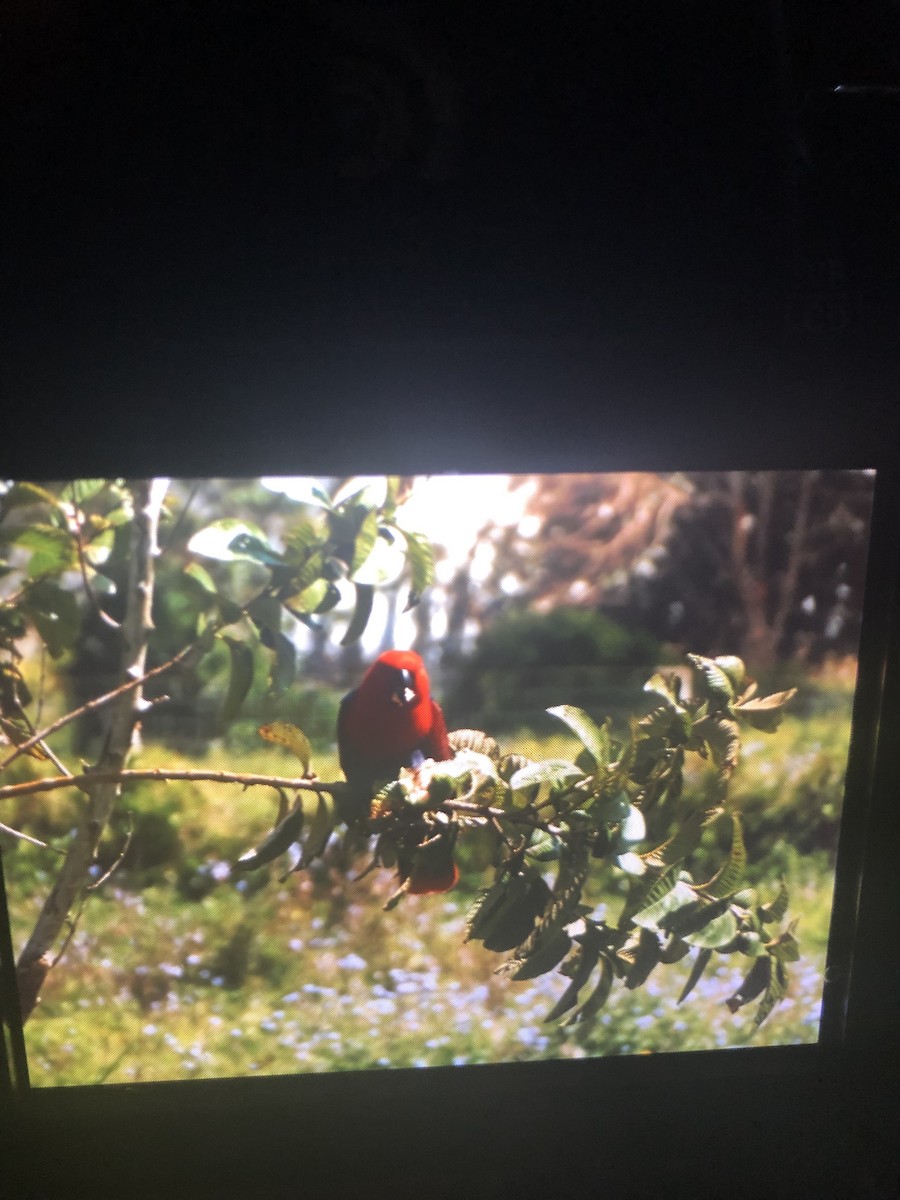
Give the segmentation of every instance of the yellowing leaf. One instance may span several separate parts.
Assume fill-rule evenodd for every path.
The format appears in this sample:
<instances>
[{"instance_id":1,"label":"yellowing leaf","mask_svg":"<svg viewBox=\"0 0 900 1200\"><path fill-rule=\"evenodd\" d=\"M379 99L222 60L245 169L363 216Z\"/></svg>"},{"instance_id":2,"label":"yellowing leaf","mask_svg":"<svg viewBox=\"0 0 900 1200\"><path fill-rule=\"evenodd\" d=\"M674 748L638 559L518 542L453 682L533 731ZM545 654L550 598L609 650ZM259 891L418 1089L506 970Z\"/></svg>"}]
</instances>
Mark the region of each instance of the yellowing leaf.
<instances>
[{"instance_id":1,"label":"yellowing leaf","mask_svg":"<svg viewBox=\"0 0 900 1200\"><path fill-rule=\"evenodd\" d=\"M302 764L304 775L309 772L311 756L311 745L305 734L296 726L288 722L279 721L261 726L258 730L259 735L266 740L286 747L296 755Z\"/></svg>"},{"instance_id":2,"label":"yellowing leaf","mask_svg":"<svg viewBox=\"0 0 900 1200\"><path fill-rule=\"evenodd\" d=\"M783 715L783 707L796 695L797 689L793 688L786 691L771 694L764 697L749 699L735 706L735 712L755 728L765 732L774 732L780 725Z\"/></svg>"}]
</instances>

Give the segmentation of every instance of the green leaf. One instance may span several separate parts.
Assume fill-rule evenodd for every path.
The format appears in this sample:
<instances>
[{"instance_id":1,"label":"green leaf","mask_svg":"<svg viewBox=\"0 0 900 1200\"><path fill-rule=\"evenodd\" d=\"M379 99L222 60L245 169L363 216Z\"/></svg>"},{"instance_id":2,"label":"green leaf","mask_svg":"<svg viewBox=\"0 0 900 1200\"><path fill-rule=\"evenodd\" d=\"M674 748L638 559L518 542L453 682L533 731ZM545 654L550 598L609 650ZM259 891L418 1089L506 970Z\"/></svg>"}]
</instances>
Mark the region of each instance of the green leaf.
<instances>
[{"instance_id":1,"label":"green leaf","mask_svg":"<svg viewBox=\"0 0 900 1200\"><path fill-rule=\"evenodd\" d=\"M793 931L797 922L793 922L790 927L767 945L767 949L779 962L784 963L798 961L800 957L799 945Z\"/></svg>"},{"instance_id":2,"label":"green leaf","mask_svg":"<svg viewBox=\"0 0 900 1200\"><path fill-rule=\"evenodd\" d=\"M407 549L407 558L410 565L412 590L416 595L420 595L435 581L435 572L433 551L430 542L424 535L404 530L397 525L392 526L405 538Z\"/></svg>"},{"instance_id":3,"label":"green leaf","mask_svg":"<svg viewBox=\"0 0 900 1200\"><path fill-rule=\"evenodd\" d=\"M772 958L768 985L761 1001L754 1016L754 1025L757 1029L766 1019L787 993L788 977L783 961L777 958ZM761 957L756 963L767 961Z\"/></svg>"},{"instance_id":4,"label":"green leaf","mask_svg":"<svg viewBox=\"0 0 900 1200\"><path fill-rule=\"evenodd\" d=\"M596 820L609 824L615 824L623 821L628 817L631 807L627 793L623 791L613 795L600 795L590 806L592 815Z\"/></svg>"},{"instance_id":5,"label":"green leaf","mask_svg":"<svg viewBox=\"0 0 900 1200\"><path fill-rule=\"evenodd\" d=\"M590 755L597 770L604 770L610 763L610 743L608 725L598 726L582 709L569 705L562 705L547 709L548 713L565 723L574 732Z\"/></svg>"},{"instance_id":6,"label":"green leaf","mask_svg":"<svg viewBox=\"0 0 900 1200\"><path fill-rule=\"evenodd\" d=\"M750 699L735 706L734 712L753 727L764 732L776 732L783 718L783 707L797 694L797 689L793 688L786 691L776 693L756 699Z\"/></svg>"},{"instance_id":7,"label":"green leaf","mask_svg":"<svg viewBox=\"0 0 900 1200\"><path fill-rule=\"evenodd\" d=\"M365 630L372 611L374 595L374 588L370 585L358 583L354 585L356 589L356 601L353 615L344 636L341 640L341 645L348 645L358 640Z\"/></svg>"},{"instance_id":8,"label":"green leaf","mask_svg":"<svg viewBox=\"0 0 900 1200\"><path fill-rule=\"evenodd\" d=\"M554 935L543 942L525 959L514 958L510 963L504 963L497 969L498 973L509 974L512 980L519 981L534 979L556 967L567 954L571 946L571 939L564 929L559 929Z\"/></svg>"},{"instance_id":9,"label":"green leaf","mask_svg":"<svg viewBox=\"0 0 900 1200\"><path fill-rule=\"evenodd\" d=\"M656 933L644 928L640 928L637 945L620 953L620 958L624 958L627 967L623 982L626 989L633 990L642 986L660 960L660 944Z\"/></svg>"},{"instance_id":10,"label":"green leaf","mask_svg":"<svg viewBox=\"0 0 900 1200\"><path fill-rule=\"evenodd\" d=\"M281 595L301 592L307 587L321 577L325 578L325 560L323 552L319 549L312 549L301 565L292 571L292 576L289 582L282 590Z\"/></svg>"},{"instance_id":11,"label":"green leaf","mask_svg":"<svg viewBox=\"0 0 900 1200\"><path fill-rule=\"evenodd\" d=\"M661 706L652 710L639 719L639 727L646 738L660 738L667 737L672 729L677 712L671 707Z\"/></svg>"},{"instance_id":12,"label":"green leaf","mask_svg":"<svg viewBox=\"0 0 900 1200\"><path fill-rule=\"evenodd\" d=\"M736 656L716 656L713 661L727 676L732 686L734 695L740 695L747 678L746 666L742 659Z\"/></svg>"},{"instance_id":13,"label":"green leaf","mask_svg":"<svg viewBox=\"0 0 900 1200\"><path fill-rule=\"evenodd\" d=\"M26 569L30 578L36 579L49 575L58 575L77 566L77 551L74 537L66 530L43 524L34 524L27 527L17 534L14 539L15 543L32 552Z\"/></svg>"},{"instance_id":14,"label":"green leaf","mask_svg":"<svg viewBox=\"0 0 900 1200\"><path fill-rule=\"evenodd\" d=\"M397 502L400 491L400 487L401 481L399 476L388 476L386 479L386 489L384 501L381 507L382 519L387 520L392 518L397 506Z\"/></svg>"},{"instance_id":15,"label":"green leaf","mask_svg":"<svg viewBox=\"0 0 900 1200\"><path fill-rule=\"evenodd\" d=\"M644 928L654 930L664 928L668 919L681 909L696 902L696 896L693 888L683 880L679 879L663 896L634 915L633 919L634 923Z\"/></svg>"},{"instance_id":16,"label":"green leaf","mask_svg":"<svg viewBox=\"0 0 900 1200\"><path fill-rule=\"evenodd\" d=\"M722 716L711 715L694 724L694 734L708 745L715 765L718 769L720 786L724 789L738 765L740 752L740 729L735 721Z\"/></svg>"},{"instance_id":17,"label":"green leaf","mask_svg":"<svg viewBox=\"0 0 900 1200\"><path fill-rule=\"evenodd\" d=\"M254 869L270 862L288 849L299 837L303 826L304 814L302 807L298 806L268 835L258 847L242 855L235 865L236 870Z\"/></svg>"},{"instance_id":18,"label":"green leaf","mask_svg":"<svg viewBox=\"0 0 900 1200\"><path fill-rule=\"evenodd\" d=\"M669 965L676 963L686 956L690 951L690 946L684 941L673 934L668 939L662 947L660 951L660 961L662 964Z\"/></svg>"},{"instance_id":19,"label":"green leaf","mask_svg":"<svg viewBox=\"0 0 900 1200\"><path fill-rule=\"evenodd\" d=\"M246 607L246 612L259 632L262 643L269 649L276 649L275 635L281 630L282 613L280 603L271 595L264 592L255 597Z\"/></svg>"},{"instance_id":20,"label":"green leaf","mask_svg":"<svg viewBox=\"0 0 900 1200\"><path fill-rule=\"evenodd\" d=\"M767 954L756 958L752 966L737 991L725 1001L730 1012L734 1013L761 994L768 987L772 973L773 959Z\"/></svg>"},{"instance_id":21,"label":"green leaf","mask_svg":"<svg viewBox=\"0 0 900 1200\"><path fill-rule=\"evenodd\" d=\"M293 566L302 564L308 558L310 549L322 543L322 532L316 524L304 517L299 517L284 535L284 542L285 546L284 559L285 563Z\"/></svg>"},{"instance_id":22,"label":"green leaf","mask_svg":"<svg viewBox=\"0 0 900 1200\"><path fill-rule=\"evenodd\" d=\"M201 564L191 561L183 569L183 575L198 584L203 591L213 596L218 594L217 586L211 575Z\"/></svg>"},{"instance_id":23,"label":"green leaf","mask_svg":"<svg viewBox=\"0 0 900 1200\"><path fill-rule=\"evenodd\" d=\"M326 590L323 598L314 610L315 614L323 614L332 610L341 601L341 593L339 588L332 582L328 580Z\"/></svg>"},{"instance_id":24,"label":"green leaf","mask_svg":"<svg viewBox=\"0 0 900 1200\"><path fill-rule=\"evenodd\" d=\"M246 537L248 545L266 547L265 535L258 526L238 518L224 518L214 522L198 531L189 539L187 548L190 553L220 561L261 561L254 554L242 553L240 549L241 539ZM271 555L275 557L275 552L271 550ZM280 557L275 559L280 563Z\"/></svg>"},{"instance_id":25,"label":"green leaf","mask_svg":"<svg viewBox=\"0 0 900 1200\"><path fill-rule=\"evenodd\" d=\"M733 827L731 848L728 860L707 883L697 885L697 891L714 898L723 898L733 895L739 888L747 867L747 854L744 840L741 820L739 815L735 810L732 814Z\"/></svg>"},{"instance_id":26,"label":"green leaf","mask_svg":"<svg viewBox=\"0 0 900 1200\"><path fill-rule=\"evenodd\" d=\"M332 501L322 489L314 485L310 490L311 497L319 503L323 507L330 510L332 509Z\"/></svg>"},{"instance_id":27,"label":"green leaf","mask_svg":"<svg viewBox=\"0 0 900 1200\"><path fill-rule=\"evenodd\" d=\"M545 1022L554 1022L576 1005L580 991L588 980L599 960L601 945L600 939L595 937L581 940L569 957L560 967L560 973L569 978L570 982L557 1002L546 1016ZM594 926L588 926L589 931Z\"/></svg>"},{"instance_id":28,"label":"green leaf","mask_svg":"<svg viewBox=\"0 0 900 1200\"><path fill-rule=\"evenodd\" d=\"M510 788L515 792L524 790L548 783L551 787L564 787L584 777L582 771L570 761L559 759L549 759L527 765L514 773L509 781Z\"/></svg>"},{"instance_id":29,"label":"green leaf","mask_svg":"<svg viewBox=\"0 0 900 1200\"><path fill-rule=\"evenodd\" d=\"M500 905L494 908L478 936L487 950L495 952L505 952L511 950L525 942L532 932L536 921L542 914L550 898L550 890L543 878L535 873L528 872L515 875L509 878Z\"/></svg>"},{"instance_id":30,"label":"green leaf","mask_svg":"<svg viewBox=\"0 0 900 1200\"><path fill-rule=\"evenodd\" d=\"M676 863L660 874L649 874L640 881L634 880L632 884L622 913L619 919L619 928L624 929L631 923L636 912L652 907L672 890L678 878L678 868Z\"/></svg>"},{"instance_id":31,"label":"green leaf","mask_svg":"<svg viewBox=\"0 0 900 1200\"><path fill-rule=\"evenodd\" d=\"M712 950L707 948L699 951L693 963L687 979L677 1000L677 1004L681 1004L694 988L702 976L712 956Z\"/></svg>"},{"instance_id":32,"label":"green leaf","mask_svg":"<svg viewBox=\"0 0 900 1200\"><path fill-rule=\"evenodd\" d=\"M106 514L105 521L110 527L119 528L130 523L134 517L133 507L130 501L118 507Z\"/></svg>"},{"instance_id":33,"label":"green leaf","mask_svg":"<svg viewBox=\"0 0 900 1200\"><path fill-rule=\"evenodd\" d=\"M79 479L73 481L70 489L75 503L82 505L99 495L107 486L107 479Z\"/></svg>"},{"instance_id":34,"label":"green leaf","mask_svg":"<svg viewBox=\"0 0 900 1200\"><path fill-rule=\"evenodd\" d=\"M727 708L733 701L735 697L735 690L727 673L719 666L715 660L694 654L687 654L687 658L694 669L700 684L700 691L719 708Z\"/></svg>"},{"instance_id":35,"label":"green leaf","mask_svg":"<svg viewBox=\"0 0 900 1200\"><path fill-rule=\"evenodd\" d=\"M779 889L775 898L770 904L758 907L757 911L759 919L763 924L768 924L781 921L786 914L789 902L789 894L785 880L781 879L779 883Z\"/></svg>"},{"instance_id":36,"label":"green leaf","mask_svg":"<svg viewBox=\"0 0 900 1200\"><path fill-rule=\"evenodd\" d=\"M504 899L509 885L509 877L504 874L497 878L490 887L479 892L474 903L468 912L466 919L466 927L467 931L465 941L480 940L481 936L493 914L497 911Z\"/></svg>"},{"instance_id":37,"label":"green leaf","mask_svg":"<svg viewBox=\"0 0 900 1200\"><path fill-rule=\"evenodd\" d=\"M558 837L543 830L539 829L532 835L525 852L527 857L535 862L542 863L547 863L559 860L562 843Z\"/></svg>"},{"instance_id":38,"label":"green leaf","mask_svg":"<svg viewBox=\"0 0 900 1200\"><path fill-rule=\"evenodd\" d=\"M365 564L373 549L378 535L378 513L374 510L370 510L364 517L354 543L353 555L350 564L349 573L351 577Z\"/></svg>"},{"instance_id":39,"label":"green leaf","mask_svg":"<svg viewBox=\"0 0 900 1200\"><path fill-rule=\"evenodd\" d=\"M304 792L300 800L305 816L305 827L303 841L303 865L307 865L315 858L321 855L329 838L335 827L337 820L335 800L330 794Z\"/></svg>"},{"instance_id":40,"label":"green leaf","mask_svg":"<svg viewBox=\"0 0 900 1200\"><path fill-rule=\"evenodd\" d=\"M222 719L225 724L230 723L237 715L253 683L254 663L252 649L245 643L227 635L222 635L222 639L230 650L230 672L228 688L222 712Z\"/></svg>"},{"instance_id":41,"label":"green leaf","mask_svg":"<svg viewBox=\"0 0 900 1200\"><path fill-rule=\"evenodd\" d=\"M700 843L703 831L709 822L712 811L719 815L722 810L713 810L709 811L695 810L688 815L673 836L652 851L646 856L668 865L676 865L691 854Z\"/></svg>"},{"instance_id":42,"label":"green leaf","mask_svg":"<svg viewBox=\"0 0 900 1200\"><path fill-rule=\"evenodd\" d=\"M321 604L325 601L330 589L334 588L334 584L324 578L319 578L297 593L283 601L285 607L294 615L302 614L307 615L319 611Z\"/></svg>"},{"instance_id":43,"label":"green leaf","mask_svg":"<svg viewBox=\"0 0 900 1200\"><path fill-rule=\"evenodd\" d=\"M224 625L230 625L240 621L245 614L240 605L226 597L219 596L217 599L217 604L221 620Z\"/></svg>"},{"instance_id":44,"label":"green leaf","mask_svg":"<svg viewBox=\"0 0 900 1200\"><path fill-rule=\"evenodd\" d=\"M75 644L80 628L80 615L76 598L73 594L47 579L42 579L27 589L20 609L32 622L51 656L56 659Z\"/></svg>"},{"instance_id":45,"label":"green leaf","mask_svg":"<svg viewBox=\"0 0 900 1200\"><path fill-rule=\"evenodd\" d=\"M737 921L734 915L730 910L726 910L710 920L699 929L689 933L682 933L678 936L689 945L706 949L715 949L725 946L734 939L738 931ZM714 905L707 905L711 909Z\"/></svg>"},{"instance_id":46,"label":"green leaf","mask_svg":"<svg viewBox=\"0 0 900 1200\"><path fill-rule=\"evenodd\" d=\"M603 952L600 956L601 967L599 980L590 996L562 1023L567 1026L589 1021L603 1008L609 996L614 979L614 971L608 955Z\"/></svg>"},{"instance_id":47,"label":"green leaf","mask_svg":"<svg viewBox=\"0 0 900 1200\"><path fill-rule=\"evenodd\" d=\"M680 698L680 682L674 674L666 675L657 671L644 685L643 690L657 695L662 698L670 714L672 709L681 711Z\"/></svg>"}]
</instances>

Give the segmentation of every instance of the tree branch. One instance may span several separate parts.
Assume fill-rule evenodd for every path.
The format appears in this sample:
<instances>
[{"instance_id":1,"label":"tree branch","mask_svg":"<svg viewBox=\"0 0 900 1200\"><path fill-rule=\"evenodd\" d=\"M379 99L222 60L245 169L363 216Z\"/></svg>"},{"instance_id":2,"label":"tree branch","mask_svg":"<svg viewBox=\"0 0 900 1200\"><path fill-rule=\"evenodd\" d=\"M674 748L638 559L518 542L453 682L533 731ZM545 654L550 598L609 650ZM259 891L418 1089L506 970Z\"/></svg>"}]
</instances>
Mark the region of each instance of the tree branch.
<instances>
[{"instance_id":1,"label":"tree branch","mask_svg":"<svg viewBox=\"0 0 900 1200\"><path fill-rule=\"evenodd\" d=\"M338 794L349 786L343 781L328 783L303 777L297 778L208 770L168 770L164 768L126 769L118 771L90 771L72 776L49 777L0 787L0 800L18 798L71 786L78 787L81 791L90 793L93 786L100 784L125 784L130 782L151 781L165 782L172 781L228 783L238 784L245 788L260 786L293 790L306 790L319 793ZM469 805L473 811L490 812L477 805Z\"/></svg>"},{"instance_id":2,"label":"tree branch","mask_svg":"<svg viewBox=\"0 0 900 1200\"><path fill-rule=\"evenodd\" d=\"M134 518L131 526L129 564L124 616L121 627L123 684L105 702L113 701L106 746L98 764L97 775L120 773L132 745L134 728L140 707L148 637L153 625L151 619L158 523L165 492L164 481L142 480L130 484L134 505ZM87 789L87 808L67 851L62 867L18 960L17 969L24 981L38 963L44 963L84 888L104 830L121 786L118 781L95 778ZM23 1003L22 1019L26 1020L38 998L35 989L30 1005ZM74 718L69 714L56 727Z\"/></svg>"},{"instance_id":3,"label":"tree branch","mask_svg":"<svg viewBox=\"0 0 900 1200\"><path fill-rule=\"evenodd\" d=\"M118 699L133 689L140 688L149 680L160 675L178 665L200 646L195 640L166 662L127 681L113 690L90 701L61 717L16 747L0 765L1 774L15 759L60 729L83 716L95 711Z\"/></svg>"},{"instance_id":4,"label":"tree branch","mask_svg":"<svg viewBox=\"0 0 900 1200\"><path fill-rule=\"evenodd\" d=\"M44 849L54 849L46 843L0 822L0 832L7 835Z\"/></svg>"}]
</instances>

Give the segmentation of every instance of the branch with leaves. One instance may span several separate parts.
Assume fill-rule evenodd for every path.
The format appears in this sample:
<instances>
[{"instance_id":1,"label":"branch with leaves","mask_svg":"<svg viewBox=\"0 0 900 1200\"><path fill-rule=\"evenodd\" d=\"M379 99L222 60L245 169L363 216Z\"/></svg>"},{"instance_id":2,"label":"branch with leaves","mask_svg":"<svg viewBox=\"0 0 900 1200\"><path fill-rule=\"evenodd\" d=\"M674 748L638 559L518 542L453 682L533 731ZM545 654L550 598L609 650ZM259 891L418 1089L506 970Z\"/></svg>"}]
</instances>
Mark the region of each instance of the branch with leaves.
<instances>
[{"instance_id":1,"label":"branch with leaves","mask_svg":"<svg viewBox=\"0 0 900 1200\"><path fill-rule=\"evenodd\" d=\"M547 1018L577 1025L598 1014L617 979L629 990L643 985L654 968L695 955L680 1000L689 996L715 955L741 954L750 962L743 984L727 1002L733 1011L759 998L754 1023L759 1026L787 992L787 964L799 957L793 924L783 925L789 900L785 885L765 901L742 884L748 860L740 814L727 806L728 785L739 763L741 723L763 732L775 732L794 690L758 697L740 658L688 656L695 682L691 696L683 695L680 675L655 673L644 689L657 703L647 715L633 719L624 741L575 706L549 709L581 741L582 751L575 762L557 759L532 762L517 754L502 754L493 738L471 729L450 735L455 757L446 763L427 762L404 771L375 795L367 826L376 839L371 868L408 863L400 878L409 882L417 855L432 855L441 844L450 849L470 825L492 830L495 835L494 881L481 892L467 919L467 938L508 956L496 972L520 982L557 969L570 983ZM340 819L321 796L283 813L270 834L236 864L242 869L260 868L293 850L295 870L319 857ZM690 862L705 832L721 819L731 822L730 856L710 879L695 879ZM620 913L612 920L583 901L587 882L603 872L631 880ZM716 804L683 795L684 768L688 753L710 761L716 771ZM403 882L384 907L393 909L408 889Z\"/></svg>"},{"instance_id":2,"label":"branch with leaves","mask_svg":"<svg viewBox=\"0 0 900 1200\"><path fill-rule=\"evenodd\" d=\"M354 598L342 644L359 640L369 620L376 586L408 570L411 606L433 579L433 558L427 539L399 525L396 511L404 496L404 481L395 477L330 495L314 486L295 508L280 550L253 523L225 518L195 532L186 547L191 557L174 569L166 557L162 561L188 621L175 631L178 648L149 670L146 661L160 640L155 586L160 525L167 519L167 480L83 480L58 488L27 482L0 485L0 571L17 582L0 600L0 743L11 747L0 763L0 775L22 757L54 764L58 776L0 786L0 799L18 798L75 786L86 800L51 890L21 954L18 965L23 1014L31 1012L48 970L60 960L49 953L89 888L89 873L122 787L135 779L164 778L166 772L129 772L125 767L141 718L169 697L145 698L145 687L162 675L196 670L220 645L228 648L229 678L220 722L225 726L238 714L264 661L274 689L295 678L296 646L285 626L294 621L314 628L317 619L345 602L348 589ZM116 686L81 703L37 731L27 711L34 701L21 667L23 639L35 635L54 660L73 654L91 621L107 640ZM71 771L47 741L65 727L97 713L106 718L100 756L86 769ZM290 788L296 781L226 772L169 772L167 777ZM329 787L306 780L302 786L333 801L343 785ZM47 844L5 824L0 832L43 847ZM231 571L249 566L257 575L251 589ZM172 527L182 524L193 493ZM216 580L199 558L220 569ZM80 591L68 582L77 574Z\"/></svg>"},{"instance_id":3,"label":"branch with leaves","mask_svg":"<svg viewBox=\"0 0 900 1200\"><path fill-rule=\"evenodd\" d=\"M762 899L742 885L747 858L740 815L728 805L728 785L739 763L742 724L766 733L776 729L792 691L758 698L739 658L688 656L694 684L688 695L678 674L657 673L645 684L651 711L632 719L624 737L572 705L549 710L581 743L576 759L532 761L476 729L451 735L452 760L417 764L384 783L363 815L345 803L346 783L321 781L312 774L310 742L296 726L278 720L259 729L263 737L290 750L301 762L301 776L201 770L128 769L127 761L141 716L167 697L145 698L145 688L166 673L172 682L218 655L228 670L219 722L223 728L239 714L264 665L274 692L296 676L296 623L318 630L320 621L344 614L343 646L359 639L369 622L375 588L407 578L411 606L435 577L427 539L397 523L405 484L391 477L380 483L295 496L277 545L253 522L224 517L190 535L182 561L171 548L156 562L157 529L162 521L186 524L167 510L163 487L147 481L82 481L72 494L16 483L0 495L0 549L26 558L21 580L0 604L0 723L10 748L0 772L21 758L55 764L58 775L0 784L0 802L73 787L85 798L79 823L19 964L24 1011L30 1011L54 958L50 951L81 911L101 839L122 789L139 782L181 780L274 789L278 815L264 840L233 864L235 871L253 871L284 859L286 874L321 860L330 842L370 839L371 869L397 870L400 884L385 906L389 911L405 900L422 862L435 856L452 861L458 839L477 827L494 838L493 876L468 915L467 937L505 957L497 972L517 982L556 970L569 982L548 1018L578 1025L599 1013L617 980L627 989L643 986L652 971L694 955L681 999L685 999L717 955L741 954L749 961L745 981L727 1003L735 1010L757 999L756 1024L765 1020L787 988L787 965L797 954L786 889ZM54 659L73 651L84 621L98 617L115 646L117 685L36 730L27 712L32 701L20 664L22 638L35 633ZM70 771L48 740L79 718L101 713L108 717L99 758ZM718 871L703 879L693 865L705 833L720 821L730 823L730 853ZM159 626L162 610L154 606L154 577L164 570L180 600L175 630ZM684 786L688 755L709 761L716 787L693 797ZM585 898L599 887L621 895L619 912L595 909ZM67 581L81 580L80 597ZM148 668L148 653L163 660Z\"/></svg>"}]
</instances>

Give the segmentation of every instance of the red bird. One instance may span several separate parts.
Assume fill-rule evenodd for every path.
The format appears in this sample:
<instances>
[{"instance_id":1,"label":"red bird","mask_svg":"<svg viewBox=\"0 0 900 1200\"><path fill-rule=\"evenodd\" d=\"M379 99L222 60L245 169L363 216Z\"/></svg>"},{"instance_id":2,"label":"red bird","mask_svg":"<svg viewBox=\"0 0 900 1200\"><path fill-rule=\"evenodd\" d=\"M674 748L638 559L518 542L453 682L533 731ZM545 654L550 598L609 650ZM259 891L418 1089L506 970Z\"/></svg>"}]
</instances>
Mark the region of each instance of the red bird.
<instances>
[{"instance_id":1,"label":"red bird","mask_svg":"<svg viewBox=\"0 0 900 1200\"><path fill-rule=\"evenodd\" d=\"M431 698L429 680L421 657L414 652L393 650L384 653L370 666L358 688L343 698L338 719L339 761L347 781L366 803L372 798L376 784L398 778L400 770L427 758L445 762L453 756L441 707ZM418 894L449 890L459 877L453 858L453 839L449 836L423 850L399 855L401 882L411 879L409 891Z\"/></svg>"}]
</instances>

